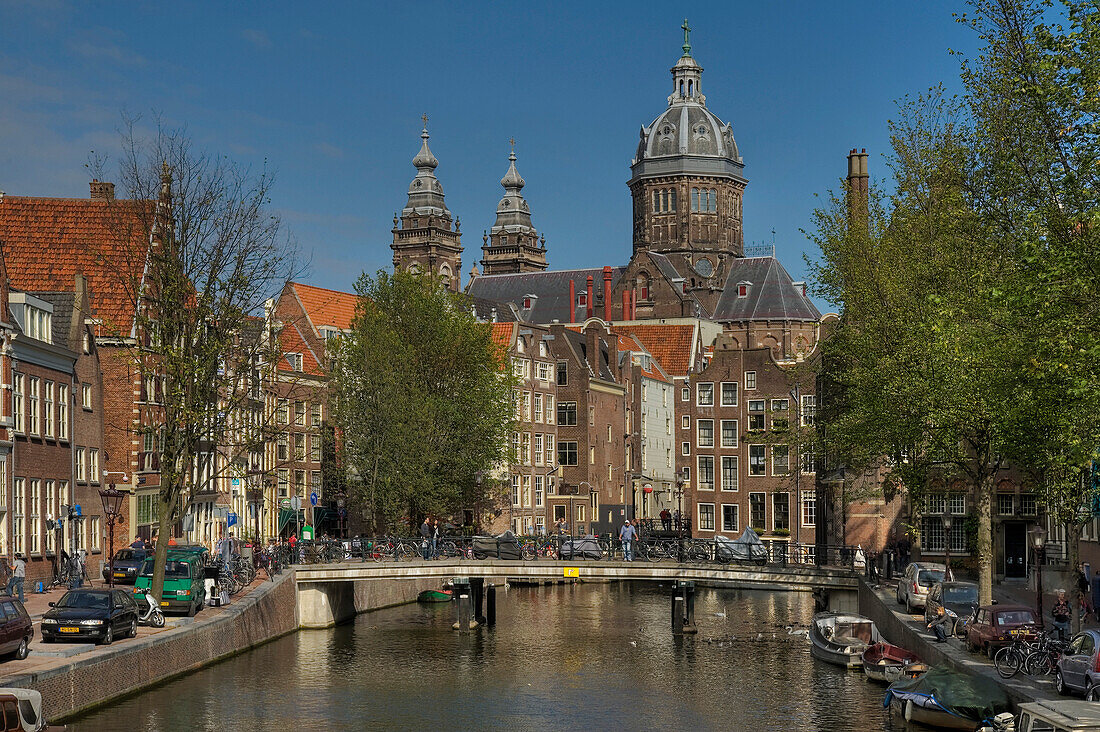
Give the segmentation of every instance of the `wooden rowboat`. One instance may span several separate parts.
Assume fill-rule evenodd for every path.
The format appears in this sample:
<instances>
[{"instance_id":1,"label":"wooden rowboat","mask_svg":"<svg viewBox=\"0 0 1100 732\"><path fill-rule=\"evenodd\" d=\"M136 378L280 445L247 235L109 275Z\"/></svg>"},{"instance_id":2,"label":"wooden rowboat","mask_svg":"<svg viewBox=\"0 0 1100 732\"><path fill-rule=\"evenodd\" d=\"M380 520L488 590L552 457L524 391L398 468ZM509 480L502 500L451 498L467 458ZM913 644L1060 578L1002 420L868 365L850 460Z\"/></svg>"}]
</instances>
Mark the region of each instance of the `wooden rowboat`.
<instances>
[{"instance_id":1,"label":"wooden rowboat","mask_svg":"<svg viewBox=\"0 0 1100 732\"><path fill-rule=\"evenodd\" d=\"M915 654L903 648L884 642L877 642L867 647L862 654L863 669L867 677L871 680L886 683L890 683L904 677L911 677L927 670L927 666L921 663Z\"/></svg>"},{"instance_id":2,"label":"wooden rowboat","mask_svg":"<svg viewBox=\"0 0 1100 732\"><path fill-rule=\"evenodd\" d=\"M452 591L448 589L442 589L438 590L425 590L419 593L416 601L423 603L433 603L450 602L452 598Z\"/></svg>"}]
</instances>

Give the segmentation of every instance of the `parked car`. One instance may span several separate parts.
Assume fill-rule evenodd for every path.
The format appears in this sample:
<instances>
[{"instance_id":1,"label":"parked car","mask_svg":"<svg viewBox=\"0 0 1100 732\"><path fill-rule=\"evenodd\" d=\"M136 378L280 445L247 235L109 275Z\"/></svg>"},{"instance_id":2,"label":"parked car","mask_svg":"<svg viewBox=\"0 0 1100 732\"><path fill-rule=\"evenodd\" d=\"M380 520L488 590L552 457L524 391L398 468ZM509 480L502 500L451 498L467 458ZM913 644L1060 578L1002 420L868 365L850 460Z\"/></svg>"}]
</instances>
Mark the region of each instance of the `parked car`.
<instances>
[{"instance_id":1,"label":"parked car","mask_svg":"<svg viewBox=\"0 0 1100 732\"><path fill-rule=\"evenodd\" d=\"M968 618L972 616L979 602L977 584L968 582L941 582L932 587L926 597L924 615L926 624L937 617L940 605L960 618Z\"/></svg>"},{"instance_id":2,"label":"parked car","mask_svg":"<svg viewBox=\"0 0 1100 732\"><path fill-rule=\"evenodd\" d=\"M193 616L202 609L206 601L205 576L205 567L198 552L186 550L178 551L174 549L167 553L165 565L165 573L160 606L167 611L185 612L189 616ZM144 590L152 586L152 580L154 560L150 557L144 563L135 583L133 593L135 602L144 602Z\"/></svg>"},{"instance_id":3,"label":"parked car","mask_svg":"<svg viewBox=\"0 0 1100 732\"><path fill-rule=\"evenodd\" d=\"M134 584L141 566L148 554L144 549L130 548L119 549L115 554L112 562L105 563L103 567L103 577L105 581L109 580L113 573L113 580L115 584Z\"/></svg>"},{"instance_id":4,"label":"parked car","mask_svg":"<svg viewBox=\"0 0 1100 732\"><path fill-rule=\"evenodd\" d=\"M928 591L936 584L943 581L946 570L945 564L922 562L915 562L909 564L899 581L896 595L897 603L905 604L907 612L912 614L915 608L924 608Z\"/></svg>"},{"instance_id":5,"label":"parked car","mask_svg":"<svg viewBox=\"0 0 1100 732\"><path fill-rule=\"evenodd\" d=\"M91 640L108 646L115 638L136 637L138 612L135 602L126 591L114 589L78 589L67 591L58 602L49 603L50 609L45 613L41 625L43 643L49 643L61 638L68 639Z\"/></svg>"},{"instance_id":6,"label":"parked car","mask_svg":"<svg viewBox=\"0 0 1100 732\"><path fill-rule=\"evenodd\" d=\"M1074 636L1067 649L1058 661L1055 672L1055 687L1059 694L1079 693L1084 695L1088 701L1100 701L1100 632L1093 630L1086 630Z\"/></svg>"},{"instance_id":7,"label":"parked car","mask_svg":"<svg viewBox=\"0 0 1100 732\"><path fill-rule=\"evenodd\" d=\"M29 652L29 644L34 635L33 623L23 605L18 599L10 597L0 598L0 655L10 655L19 660L25 659Z\"/></svg>"},{"instance_id":8,"label":"parked car","mask_svg":"<svg viewBox=\"0 0 1100 732\"><path fill-rule=\"evenodd\" d=\"M966 645L969 650L977 652L982 651L992 658L993 654L1002 647L1011 643L1014 638L1021 637L1032 639L1039 630L1039 625L1033 609L1022 605L988 605L977 608L967 630Z\"/></svg>"}]
</instances>

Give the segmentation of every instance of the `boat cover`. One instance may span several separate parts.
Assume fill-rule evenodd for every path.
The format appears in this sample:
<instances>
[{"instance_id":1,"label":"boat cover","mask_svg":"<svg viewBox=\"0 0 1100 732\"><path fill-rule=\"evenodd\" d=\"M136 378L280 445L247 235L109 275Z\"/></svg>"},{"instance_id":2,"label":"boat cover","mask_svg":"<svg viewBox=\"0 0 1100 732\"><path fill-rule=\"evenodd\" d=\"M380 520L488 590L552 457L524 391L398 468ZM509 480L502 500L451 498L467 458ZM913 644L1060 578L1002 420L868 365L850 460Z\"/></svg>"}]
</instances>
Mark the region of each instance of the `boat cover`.
<instances>
[{"instance_id":1,"label":"boat cover","mask_svg":"<svg viewBox=\"0 0 1100 732\"><path fill-rule=\"evenodd\" d=\"M1003 712L1012 712L1012 704L1002 688L991 679L945 668L934 668L917 678L898 680L889 686L885 696L884 705L888 707L893 697L902 701L911 700L915 705L944 712L976 723L981 722L989 724L994 716Z\"/></svg>"},{"instance_id":2,"label":"boat cover","mask_svg":"<svg viewBox=\"0 0 1100 732\"><path fill-rule=\"evenodd\" d=\"M480 558L497 558L507 560L521 560L520 544L514 534L509 530L497 536L473 536L472 548L475 555Z\"/></svg>"},{"instance_id":3,"label":"boat cover","mask_svg":"<svg viewBox=\"0 0 1100 732\"><path fill-rule=\"evenodd\" d=\"M743 533L736 541L720 536L716 537L716 555L719 560L732 561L754 561L765 560L769 557L767 549L754 531L747 526Z\"/></svg>"},{"instance_id":4,"label":"boat cover","mask_svg":"<svg viewBox=\"0 0 1100 732\"><path fill-rule=\"evenodd\" d=\"M582 537L573 537L567 538L561 543L560 555L562 559L571 559L575 558L590 559L599 559L602 555L601 549L595 536L589 535Z\"/></svg>"}]
</instances>

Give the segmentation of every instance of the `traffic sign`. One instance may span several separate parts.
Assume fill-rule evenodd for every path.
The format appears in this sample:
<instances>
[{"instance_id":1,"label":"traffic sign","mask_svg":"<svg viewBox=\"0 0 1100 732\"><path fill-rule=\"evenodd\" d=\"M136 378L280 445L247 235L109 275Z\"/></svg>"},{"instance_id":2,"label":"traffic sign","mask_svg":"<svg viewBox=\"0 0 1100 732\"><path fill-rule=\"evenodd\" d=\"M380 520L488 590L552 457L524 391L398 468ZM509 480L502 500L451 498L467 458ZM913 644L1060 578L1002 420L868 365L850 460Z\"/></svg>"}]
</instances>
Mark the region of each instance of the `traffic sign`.
<instances>
[{"instance_id":1,"label":"traffic sign","mask_svg":"<svg viewBox=\"0 0 1100 732\"><path fill-rule=\"evenodd\" d=\"M566 578L579 578L579 567L565 567L563 570L563 576Z\"/></svg>"},{"instance_id":2,"label":"traffic sign","mask_svg":"<svg viewBox=\"0 0 1100 732\"><path fill-rule=\"evenodd\" d=\"M318 503L318 494L315 492L311 492L310 497L310 502L312 506L316 507Z\"/></svg>"},{"instance_id":3,"label":"traffic sign","mask_svg":"<svg viewBox=\"0 0 1100 732\"><path fill-rule=\"evenodd\" d=\"M238 521L238 516L236 512L231 512L227 514L227 527L231 527L235 525Z\"/></svg>"},{"instance_id":4,"label":"traffic sign","mask_svg":"<svg viewBox=\"0 0 1100 732\"><path fill-rule=\"evenodd\" d=\"M293 496L290 500L291 508L296 511L300 510L302 506L302 502L300 496Z\"/></svg>"}]
</instances>

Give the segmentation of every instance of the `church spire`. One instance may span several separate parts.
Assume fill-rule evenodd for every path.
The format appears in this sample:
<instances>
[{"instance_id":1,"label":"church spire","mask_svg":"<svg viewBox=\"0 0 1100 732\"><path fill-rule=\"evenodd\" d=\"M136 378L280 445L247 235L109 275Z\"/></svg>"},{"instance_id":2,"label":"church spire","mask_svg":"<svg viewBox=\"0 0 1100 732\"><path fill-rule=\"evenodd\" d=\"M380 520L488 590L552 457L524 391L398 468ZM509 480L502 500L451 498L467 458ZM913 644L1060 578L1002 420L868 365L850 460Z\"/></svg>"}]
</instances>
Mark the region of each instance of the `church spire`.
<instances>
[{"instance_id":1,"label":"church spire","mask_svg":"<svg viewBox=\"0 0 1100 732\"><path fill-rule=\"evenodd\" d=\"M539 246L539 235L532 223L529 207L522 193L525 182L516 167L515 141L513 137L510 142L509 168L500 182L505 192L497 207L496 221L489 233L489 239L483 247L483 262L485 274L492 274L540 271L547 269L545 245Z\"/></svg>"},{"instance_id":2,"label":"church spire","mask_svg":"<svg viewBox=\"0 0 1100 732\"><path fill-rule=\"evenodd\" d=\"M461 274L461 245L459 228L445 202L443 188L434 171L440 164L428 146L427 114L422 116L421 148L411 162L418 171L409 186L407 205L401 210L399 223L395 216L392 248L394 252L394 268L431 274L444 280L452 290L457 291Z\"/></svg>"}]
</instances>

